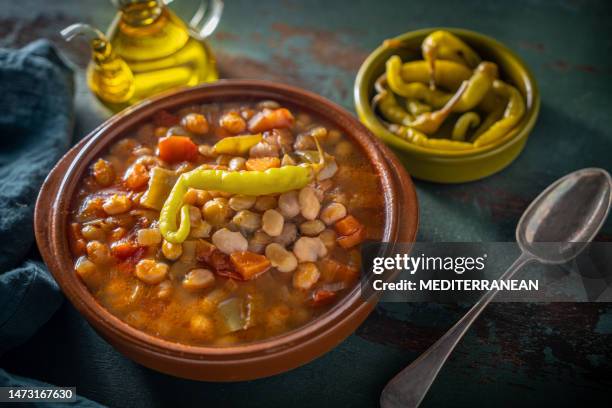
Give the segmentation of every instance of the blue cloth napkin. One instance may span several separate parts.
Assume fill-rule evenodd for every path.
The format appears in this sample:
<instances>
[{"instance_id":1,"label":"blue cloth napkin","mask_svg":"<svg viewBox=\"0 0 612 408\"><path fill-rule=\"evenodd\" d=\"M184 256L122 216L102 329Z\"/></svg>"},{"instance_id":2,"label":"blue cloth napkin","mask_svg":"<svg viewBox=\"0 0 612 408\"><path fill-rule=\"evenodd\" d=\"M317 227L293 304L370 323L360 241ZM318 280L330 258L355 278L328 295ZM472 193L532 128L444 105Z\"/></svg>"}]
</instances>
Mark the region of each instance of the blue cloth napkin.
<instances>
[{"instance_id":1,"label":"blue cloth napkin","mask_svg":"<svg viewBox=\"0 0 612 408\"><path fill-rule=\"evenodd\" d=\"M33 217L34 206L41 185L53 166L69 147L73 125L73 74L48 41L39 40L19 50L0 49L0 354L24 342L31 336L49 319L62 303L63 298L57 285L42 262L33 258L39 257L34 246ZM45 384L10 375L0 368L0 386L30 385L40 386ZM92 405L90 401L79 399L78 404Z\"/></svg>"}]
</instances>

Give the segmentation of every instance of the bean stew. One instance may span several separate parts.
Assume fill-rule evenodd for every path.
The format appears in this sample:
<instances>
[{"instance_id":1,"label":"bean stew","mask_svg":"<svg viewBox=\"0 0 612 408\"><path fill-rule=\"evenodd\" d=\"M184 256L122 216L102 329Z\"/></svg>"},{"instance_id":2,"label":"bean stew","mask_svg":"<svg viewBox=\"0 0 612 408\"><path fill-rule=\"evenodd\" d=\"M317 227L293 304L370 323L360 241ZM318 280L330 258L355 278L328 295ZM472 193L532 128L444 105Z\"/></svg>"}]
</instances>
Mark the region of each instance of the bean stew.
<instances>
[{"instance_id":1,"label":"bean stew","mask_svg":"<svg viewBox=\"0 0 612 408\"><path fill-rule=\"evenodd\" d=\"M81 182L70 217L69 238L75 259L75 272L100 304L127 324L160 338L191 345L224 346L253 342L282 334L305 324L332 308L358 281L360 273L360 244L366 239L381 239L384 226L383 196L378 177L360 148L341 132L311 114L270 101L192 105L176 112L160 111L116 143L90 166L90 171Z\"/></svg>"}]
</instances>

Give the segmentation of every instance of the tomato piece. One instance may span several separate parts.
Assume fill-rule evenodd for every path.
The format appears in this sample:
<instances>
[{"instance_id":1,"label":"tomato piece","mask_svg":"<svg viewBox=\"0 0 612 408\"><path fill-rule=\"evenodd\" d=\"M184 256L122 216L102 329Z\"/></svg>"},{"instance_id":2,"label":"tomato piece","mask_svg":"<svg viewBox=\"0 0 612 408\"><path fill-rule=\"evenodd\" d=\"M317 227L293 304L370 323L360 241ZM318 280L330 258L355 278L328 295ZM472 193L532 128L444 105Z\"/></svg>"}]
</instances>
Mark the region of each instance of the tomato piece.
<instances>
[{"instance_id":1,"label":"tomato piece","mask_svg":"<svg viewBox=\"0 0 612 408\"><path fill-rule=\"evenodd\" d=\"M312 295L311 304L313 307L317 307L325 305L330 303L337 297L337 293L329 290L323 289L316 289Z\"/></svg>"},{"instance_id":2,"label":"tomato piece","mask_svg":"<svg viewBox=\"0 0 612 408\"><path fill-rule=\"evenodd\" d=\"M349 215L344 218L338 221L334 224L334 228L339 235L351 235L359 229L364 227L353 215Z\"/></svg>"},{"instance_id":3,"label":"tomato piece","mask_svg":"<svg viewBox=\"0 0 612 408\"><path fill-rule=\"evenodd\" d=\"M158 156L163 160L169 163L173 163L185 161L193 161L197 158L198 152L198 147L188 136L167 136L159 139L158 146Z\"/></svg>"},{"instance_id":4,"label":"tomato piece","mask_svg":"<svg viewBox=\"0 0 612 408\"><path fill-rule=\"evenodd\" d=\"M245 280L249 280L253 279L262 273L268 270L271 264L269 260L263 255L248 251L241 252L236 252L231 254L230 257L231 262L234 267L242 276Z\"/></svg>"},{"instance_id":5,"label":"tomato piece","mask_svg":"<svg viewBox=\"0 0 612 408\"><path fill-rule=\"evenodd\" d=\"M276 168L280 167L281 162L278 157L263 157L259 158L252 158L248 159L245 164L248 171L264 171L271 168Z\"/></svg>"},{"instance_id":6,"label":"tomato piece","mask_svg":"<svg viewBox=\"0 0 612 408\"><path fill-rule=\"evenodd\" d=\"M110 248L112 255L116 258L120 260L124 260L132 256L138 251L140 247L134 242L130 240L121 240L113 243Z\"/></svg>"},{"instance_id":7,"label":"tomato piece","mask_svg":"<svg viewBox=\"0 0 612 408\"><path fill-rule=\"evenodd\" d=\"M70 242L71 248L73 253L77 255L84 255L86 252L86 242L84 238L81 233L81 227L79 223L71 223L69 232L70 236Z\"/></svg>"},{"instance_id":8,"label":"tomato piece","mask_svg":"<svg viewBox=\"0 0 612 408\"><path fill-rule=\"evenodd\" d=\"M259 133L273 129L288 128L292 127L295 121L294 117L288 109L284 108L280 108L278 109L270 110L268 109L258 113L249 120L248 127L250 132Z\"/></svg>"},{"instance_id":9,"label":"tomato piece","mask_svg":"<svg viewBox=\"0 0 612 408\"><path fill-rule=\"evenodd\" d=\"M337 241L340 246L345 249L351 248L359 244L365 240L366 236L366 232L365 227L361 226L356 231L349 235L344 235L337 238Z\"/></svg>"},{"instance_id":10,"label":"tomato piece","mask_svg":"<svg viewBox=\"0 0 612 408\"><path fill-rule=\"evenodd\" d=\"M354 267L327 257L320 262L321 277L324 282L335 282L339 281L349 283L355 280L359 274L359 269Z\"/></svg>"}]
</instances>

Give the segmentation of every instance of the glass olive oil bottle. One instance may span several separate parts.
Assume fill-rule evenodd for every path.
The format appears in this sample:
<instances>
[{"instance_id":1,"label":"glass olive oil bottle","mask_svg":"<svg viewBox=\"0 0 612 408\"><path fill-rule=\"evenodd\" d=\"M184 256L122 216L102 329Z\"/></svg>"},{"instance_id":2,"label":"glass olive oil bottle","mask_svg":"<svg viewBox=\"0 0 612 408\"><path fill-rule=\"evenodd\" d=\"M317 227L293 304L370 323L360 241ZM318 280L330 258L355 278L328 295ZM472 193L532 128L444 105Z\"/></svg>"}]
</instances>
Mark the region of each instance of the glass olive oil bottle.
<instances>
[{"instance_id":1,"label":"glass olive oil bottle","mask_svg":"<svg viewBox=\"0 0 612 408\"><path fill-rule=\"evenodd\" d=\"M116 4L119 8L119 12L108 31L107 36L85 24L75 24L63 30L62 34L68 40L78 34L86 34L92 48L92 59L87 72L88 85L100 100L113 111L117 111L160 92L179 87L196 85L203 82L210 82L219 79L214 58L204 39L205 35L211 34L218 22L222 7L221 0L207 2L213 6L208 18L204 18L204 11L200 8L189 26L179 18L160 0L116 0ZM197 33L195 26L203 27Z\"/></svg>"}]
</instances>

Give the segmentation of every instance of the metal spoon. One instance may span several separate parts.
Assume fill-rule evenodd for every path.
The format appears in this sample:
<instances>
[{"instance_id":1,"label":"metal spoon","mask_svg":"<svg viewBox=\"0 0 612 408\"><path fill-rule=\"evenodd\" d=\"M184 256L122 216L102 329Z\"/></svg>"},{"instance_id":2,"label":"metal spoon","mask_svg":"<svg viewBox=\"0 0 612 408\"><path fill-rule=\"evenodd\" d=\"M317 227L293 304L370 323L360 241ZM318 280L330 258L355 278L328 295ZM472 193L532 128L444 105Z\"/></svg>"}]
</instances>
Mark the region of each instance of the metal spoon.
<instances>
[{"instance_id":1,"label":"metal spoon","mask_svg":"<svg viewBox=\"0 0 612 408\"><path fill-rule=\"evenodd\" d=\"M499 279L504 280L511 279L525 264L534 261L550 264L559 264L567 262L579 254L595 236L605 221L612 203L612 178L604 169L588 168L573 172L554 182L533 201L522 215L516 230L516 239L522 252L518 258ZM393 378L386 386L381 395L380 402L382 408L405 408L418 406L425 396L440 370L455 347L473 323L498 292L493 290L486 293L454 326L416 360Z\"/></svg>"}]
</instances>

